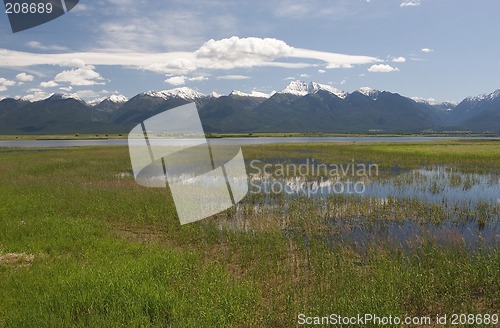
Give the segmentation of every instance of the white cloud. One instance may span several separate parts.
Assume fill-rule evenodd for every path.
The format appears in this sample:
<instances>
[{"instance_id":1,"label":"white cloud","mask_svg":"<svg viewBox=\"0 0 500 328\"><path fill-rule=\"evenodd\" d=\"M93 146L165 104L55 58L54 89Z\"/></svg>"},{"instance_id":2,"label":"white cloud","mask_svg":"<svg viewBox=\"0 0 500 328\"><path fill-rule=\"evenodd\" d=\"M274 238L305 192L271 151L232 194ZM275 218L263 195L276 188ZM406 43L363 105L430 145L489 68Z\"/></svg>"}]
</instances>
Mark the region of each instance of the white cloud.
<instances>
[{"instance_id":1,"label":"white cloud","mask_svg":"<svg viewBox=\"0 0 500 328\"><path fill-rule=\"evenodd\" d=\"M289 80L296 80L296 78L294 77L287 77L283 79L286 81Z\"/></svg>"},{"instance_id":2,"label":"white cloud","mask_svg":"<svg viewBox=\"0 0 500 328\"><path fill-rule=\"evenodd\" d=\"M59 90L66 92L72 92L73 88L70 86L66 86L68 87L60 87Z\"/></svg>"},{"instance_id":3,"label":"white cloud","mask_svg":"<svg viewBox=\"0 0 500 328\"><path fill-rule=\"evenodd\" d=\"M410 1L405 1L400 4L400 7L412 7L419 6L420 4L420 0L408 0Z\"/></svg>"},{"instance_id":4,"label":"white cloud","mask_svg":"<svg viewBox=\"0 0 500 328\"><path fill-rule=\"evenodd\" d=\"M189 78L190 81L200 81L207 80L209 79L205 76L197 76Z\"/></svg>"},{"instance_id":5,"label":"white cloud","mask_svg":"<svg viewBox=\"0 0 500 328\"><path fill-rule=\"evenodd\" d=\"M372 65L368 70L369 72L376 73L386 73L395 71L399 71L399 69L386 64L379 64L375 65Z\"/></svg>"},{"instance_id":6,"label":"white cloud","mask_svg":"<svg viewBox=\"0 0 500 328\"><path fill-rule=\"evenodd\" d=\"M326 72L325 70L321 69L319 69L318 72L322 74Z\"/></svg>"},{"instance_id":7,"label":"white cloud","mask_svg":"<svg viewBox=\"0 0 500 328\"><path fill-rule=\"evenodd\" d=\"M13 86L17 83L15 82L4 78L0 78L0 84L2 85L9 86Z\"/></svg>"},{"instance_id":8,"label":"white cloud","mask_svg":"<svg viewBox=\"0 0 500 328\"><path fill-rule=\"evenodd\" d=\"M14 81L3 78L0 78L0 86L3 87L7 87L16 85L16 82Z\"/></svg>"},{"instance_id":9,"label":"white cloud","mask_svg":"<svg viewBox=\"0 0 500 328\"><path fill-rule=\"evenodd\" d=\"M422 47L421 52L428 53L433 52L433 49L427 48L423 48Z\"/></svg>"},{"instance_id":10,"label":"white cloud","mask_svg":"<svg viewBox=\"0 0 500 328\"><path fill-rule=\"evenodd\" d=\"M188 79L184 76L177 76L169 78L164 81L165 82L169 84L177 86L178 85L183 85L186 83L186 79Z\"/></svg>"},{"instance_id":11,"label":"white cloud","mask_svg":"<svg viewBox=\"0 0 500 328\"><path fill-rule=\"evenodd\" d=\"M16 85L16 82L14 81L9 80L4 78L0 78L0 92L7 91L8 89L8 87Z\"/></svg>"},{"instance_id":12,"label":"white cloud","mask_svg":"<svg viewBox=\"0 0 500 328\"><path fill-rule=\"evenodd\" d=\"M104 80L103 79L100 74L95 71L89 67L81 68L69 70L66 70L56 75L54 79L55 82L65 82L69 83L74 86L104 85L106 83L98 81Z\"/></svg>"},{"instance_id":13,"label":"white cloud","mask_svg":"<svg viewBox=\"0 0 500 328\"><path fill-rule=\"evenodd\" d=\"M217 40L210 40L202 45L196 52L142 53L108 53L100 52L49 54L39 54L6 50L6 55L0 63L0 67L23 67L39 65L54 65L68 67L77 67L77 70L66 71L65 75L99 74L92 71L94 65L109 65L124 66L156 72L182 76L200 69L226 69L260 67L280 67L293 69L310 67L321 63L328 68L349 68L355 65L372 64L382 61L375 57L351 55L326 52L291 47L283 41L269 38L244 38L232 37L227 39ZM89 76L83 83L94 83L100 78ZM308 63L300 62L301 59L317 61L319 63ZM299 62L291 62L291 59L298 59ZM278 59L289 59L285 62ZM72 76L71 81L75 80L75 76Z\"/></svg>"},{"instance_id":14,"label":"white cloud","mask_svg":"<svg viewBox=\"0 0 500 328\"><path fill-rule=\"evenodd\" d=\"M73 93L70 93L69 96L74 98L78 98L86 100L94 99L102 96L101 95L101 94L95 91L91 90L80 90Z\"/></svg>"},{"instance_id":15,"label":"white cloud","mask_svg":"<svg viewBox=\"0 0 500 328\"><path fill-rule=\"evenodd\" d=\"M180 76L175 76L169 78L164 81L165 82L169 84L176 85L182 85L186 83L188 81L201 81L209 79L205 76L196 76L192 77Z\"/></svg>"},{"instance_id":16,"label":"white cloud","mask_svg":"<svg viewBox=\"0 0 500 328\"><path fill-rule=\"evenodd\" d=\"M345 79L341 81L340 84L341 85L343 85L347 83L347 80Z\"/></svg>"},{"instance_id":17,"label":"white cloud","mask_svg":"<svg viewBox=\"0 0 500 328\"><path fill-rule=\"evenodd\" d=\"M52 45L44 45L37 41L31 41L26 43L27 46L32 48L34 49L48 51L66 51L69 49L65 47L64 46Z\"/></svg>"},{"instance_id":18,"label":"white cloud","mask_svg":"<svg viewBox=\"0 0 500 328\"><path fill-rule=\"evenodd\" d=\"M48 81L46 82L42 82L40 83L40 87L45 88L51 88L59 86L59 84L54 81Z\"/></svg>"},{"instance_id":19,"label":"white cloud","mask_svg":"<svg viewBox=\"0 0 500 328\"><path fill-rule=\"evenodd\" d=\"M260 65L266 62L270 62L277 58L286 57L293 53L293 48L289 46L283 41L271 38L240 38L234 36L230 38L219 40L212 39L204 43L195 53L197 60L204 66L208 68L229 69L239 67L251 67Z\"/></svg>"},{"instance_id":20,"label":"white cloud","mask_svg":"<svg viewBox=\"0 0 500 328\"><path fill-rule=\"evenodd\" d=\"M382 61L379 59L374 57L368 56L364 56L350 55L334 53L311 50L307 49L293 48L293 52L288 57L296 58L313 59L322 61L327 63L326 68L350 68L356 65L369 64Z\"/></svg>"},{"instance_id":21,"label":"white cloud","mask_svg":"<svg viewBox=\"0 0 500 328\"><path fill-rule=\"evenodd\" d=\"M20 98L23 100L28 101L33 101L31 102L43 100L48 98L52 96L54 94L52 93L48 93L42 90L34 88L35 89L30 89L26 91L30 93Z\"/></svg>"},{"instance_id":22,"label":"white cloud","mask_svg":"<svg viewBox=\"0 0 500 328\"><path fill-rule=\"evenodd\" d=\"M395 57L397 58L393 58L392 61L397 63L401 63L406 62L406 58L404 57Z\"/></svg>"},{"instance_id":23,"label":"white cloud","mask_svg":"<svg viewBox=\"0 0 500 328\"><path fill-rule=\"evenodd\" d=\"M16 75L16 78L20 81L24 82L28 82L33 81L34 77L35 76L29 75L23 72Z\"/></svg>"},{"instance_id":24,"label":"white cloud","mask_svg":"<svg viewBox=\"0 0 500 328\"><path fill-rule=\"evenodd\" d=\"M240 75L223 75L225 76L221 76L217 77L217 79L230 80L242 80L251 78L250 76Z\"/></svg>"}]
</instances>

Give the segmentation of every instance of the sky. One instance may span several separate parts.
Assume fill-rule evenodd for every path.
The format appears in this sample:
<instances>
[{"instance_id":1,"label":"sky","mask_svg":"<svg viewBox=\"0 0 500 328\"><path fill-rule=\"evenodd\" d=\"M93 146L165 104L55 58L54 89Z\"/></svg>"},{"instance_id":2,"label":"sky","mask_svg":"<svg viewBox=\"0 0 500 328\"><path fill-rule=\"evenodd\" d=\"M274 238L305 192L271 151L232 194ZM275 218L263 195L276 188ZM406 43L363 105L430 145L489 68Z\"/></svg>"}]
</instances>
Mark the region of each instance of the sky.
<instances>
[{"instance_id":1,"label":"sky","mask_svg":"<svg viewBox=\"0 0 500 328\"><path fill-rule=\"evenodd\" d=\"M45 98L54 93L72 94L88 101L120 93L130 98L141 92L186 87L208 94L214 91L225 96L234 90L250 93L256 91L268 93L284 89L291 80L313 81L330 85L348 92L364 87L395 92L405 96L458 102L466 97L491 92L500 88L500 0L272 0L261 1L223 0L178 0L160 1L138 0L82 0L73 10L55 20L28 30L12 33L7 16L2 9L0 16L0 98L19 97L32 101Z\"/></svg>"}]
</instances>

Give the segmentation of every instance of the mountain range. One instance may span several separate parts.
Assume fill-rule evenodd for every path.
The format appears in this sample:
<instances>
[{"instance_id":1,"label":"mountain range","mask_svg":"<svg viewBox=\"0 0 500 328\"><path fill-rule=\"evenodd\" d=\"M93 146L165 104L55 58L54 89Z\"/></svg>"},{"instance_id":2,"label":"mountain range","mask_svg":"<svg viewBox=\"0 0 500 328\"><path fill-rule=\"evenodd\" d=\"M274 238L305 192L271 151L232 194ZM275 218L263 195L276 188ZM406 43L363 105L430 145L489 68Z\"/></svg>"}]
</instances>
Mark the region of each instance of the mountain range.
<instances>
[{"instance_id":1,"label":"mountain range","mask_svg":"<svg viewBox=\"0 0 500 328\"><path fill-rule=\"evenodd\" d=\"M328 85L312 82L292 81L284 90L268 94L257 92L247 93L235 91L225 96L214 93L207 95L185 87L162 91L150 91L139 94L130 99L117 95L88 103L72 96L55 94L46 99L33 102L22 99L7 98L0 101L0 134L57 134L98 133L128 133L135 125L156 114L187 103L196 102L205 132L218 133L297 132L311 133L326 132L351 133L413 133L455 131L484 133L489 132L500 132L500 89L488 94L465 98L460 104L406 97L392 92L364 88L348 93Z\"/></svg>"}]
</instances>

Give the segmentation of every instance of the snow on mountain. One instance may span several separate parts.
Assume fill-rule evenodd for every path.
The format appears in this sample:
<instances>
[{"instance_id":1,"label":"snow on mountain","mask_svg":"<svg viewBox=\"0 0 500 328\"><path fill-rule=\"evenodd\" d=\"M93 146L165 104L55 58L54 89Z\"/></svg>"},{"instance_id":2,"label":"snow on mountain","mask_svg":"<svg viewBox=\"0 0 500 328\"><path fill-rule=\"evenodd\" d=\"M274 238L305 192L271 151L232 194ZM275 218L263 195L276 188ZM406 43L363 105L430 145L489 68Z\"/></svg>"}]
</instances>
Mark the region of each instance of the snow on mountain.
<instances>
[{"instance_id":1,"label":"snow on mountain","mask_svg":"<svg viewBox=\"0 0 500 328\"><path fill-rule=\"evenodd\" d=\"M441 102L433 98L431 98L411 97L411 99L418 103L420 103L428 105L436 108L445 110L449 111L453 109L459 104L453 101L447 101Z\"/></svg>"},{"instance_id":2,"label":"snow on mountain","mask_svg":"<svg viewBox=\"0 0 500 328\"><path fill-rule=\"evenodd\" d=\"M114 103L124 103L128 101L128 98L122 95L112 95L108 97L107 98L105 98Z\"/></svg>"},{"instance_id":3,"label":"snow on mountain","mask_svg":"<svg viewBox=\"0 0 500 328\"><path fill-rule=\"evenodd\" d=\"M329 92L333 94L342 99L344 99L347 95L347 93L343 91L328 85L321 84L316 82L312 82L308 84L302 81L293 81L284 89L280 93L286 94L290 94L298 96L304 96L310 94L316 93L321 90Z\"/></svg>"},{"instance_id":4,"label":"snow on mountain","mask_svg":"<svg viewBox=\"0 0 500 328\"><path fill-rule=\"evenodd\" d=\"M63 99L73 99L79 101L83 103L85 103L85 101L75 94L62 94L61 97Z\"/></svg>"},{"instance_id":5,"label":"snow on mountain","mask_svg":"<svg viewBox=\"0 0 500 328\"><path fill-rule=\"evenodd\" d=\"M121 104L126 102L129 100L126 96L120 95L112 95L108 97L105 97L97 98L87 102L88 105L92 106L96 106L106 101L109 102L116 104Z\"/></svg>"},{"instance_id":6,"label":"snow on mountain","mask_svg":"<svg viewBox=\"0 0 500 328\"><path fill-rule=\"evenodd\" d=\"M430 105L435 105L440 104L440 102L433 98L427 98L415 97L411 97L411 99L418 103L422 103Z\"/></svg>"},{"instance_id":7,"label":"snow on mountain","mask_svg":"<svg viewBox=\"0 0 500 328\"><path fill-rule=\"evenodd\" d=\"M201 98L206 98L207 95L191 89L187 87L182 87L180 88L176 88L168 90L158 91L159 92L153 91L149 91L142 94L153 97L162 98L166 100L173 97L181 98L187 100L193 100Z\"/></svg>"},{"instance_id":8,"label":"snow on mountain","mask_svg":"<svg viewBox=\"0 0 500 328\"><path fill-rule=\"evenodd\" d=\"M286 94L290 94L298 96L304 96L308 94L309 92L309 87L307 83L302 81L293 81L289 83L289 84L285 89L280 92L281 93Z\"/></svg>"},{"instance_id":9,"label":"snow on mountain","mask_svg":"<svg viewBox=\"0 0 500 328\"><path fill-rule=\"evenodd\" d=\"M366 96L367 96L375 100L376 100L380 92L379 90L374 89L367 87L362 87L357 91L359 92Z\"/></svg>"},{"instance_id":10,"label":"snow on mountain","mask_svg":"<svg viewBox=\"0 0 500 328\"><path fill-rule=\"evenodd\" d=\"M331 93L344 100L348 93L336 88L329 85L326 85L314 82L311 82L308 87L309 94L310 93L315 93L321 90L323 90Z\"/></svg>"},{"instance_id":11,"label":"snow on mountain","mask_svg":"<svg viewBox=\"0 0 500 328\"><path fill-rule=\"evenodd\" d=\"M463 101L474 102L488 100L493 100L499 97L500 97L500 89L497 90L491 93L487 93L476 96L469 97L465 98L465 100Z\"/></svg>"},{"instance_id":12,"label":"snow on mountain","mask_svg":"<svg viewBox=\"0 0 500 328\"><path fill-rule=\"evenodd\" d=\"M210 97L215 98L220 98L221 96L220 94L214 91L210 94Z\"/></svg>"},{"instance_id":13,"label":"snow on mountain","mask_svg":"<svg viewBox=\"0 0 500 328\"><path fill-rule=\"evenodd\" d=\"M265 98L270 98L272 94L268 94L260 92L254 91L253 91L250 93L245 93L240 91L234 90L230 93L230 95L235 96L246 97Z\"/></svg>"}]
</instances>

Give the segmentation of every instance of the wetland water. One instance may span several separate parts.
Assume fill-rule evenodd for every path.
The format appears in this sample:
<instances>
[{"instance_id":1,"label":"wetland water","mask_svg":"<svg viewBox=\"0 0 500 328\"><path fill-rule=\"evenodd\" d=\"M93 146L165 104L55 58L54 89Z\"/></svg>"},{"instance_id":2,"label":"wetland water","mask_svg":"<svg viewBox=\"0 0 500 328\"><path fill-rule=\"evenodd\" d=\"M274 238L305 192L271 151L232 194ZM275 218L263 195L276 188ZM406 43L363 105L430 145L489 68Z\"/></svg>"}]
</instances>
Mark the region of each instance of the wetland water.
<instances>
[{"instance_id":1,"label":"wetland water","mask_svg":"<svg viewBox=\"0 0 500 328\"><path fill-rule=\"evenodd\" d=\"M425 240L432 239L444 243L462 243L469 247L475 248L485 246L497 249L500 245L500 176L492 174L464 173L458 172L444 166L398 172L393 172L385 179L364 180L362 193L346 194L335 189L336 179L328 179L321 181L305 181L298 177L283 179L272 179L264 177L251 177L254 186L279 185L286 191L277 195L262 189L257 194L250 194L237 207L234 219L223 224L230 228L252 230L252 221L261 221L270 214L274 220L284 220L291 215L308 216L313 215L328 223L332 231L331 240L351 243L355 245L363 245L385 241L408 247L417 245ZM299 143L357 143L396 142L405 143L447 140L500 140L498 137L488 138L474 137L274 137L209 139L211 143L224 143L244 145ZM127 146L127 139L108 139L104 140L0 140L0 147L31 148L42 148L92 146ZM302 210L294 212L290 209L299 198L304 208L313 207L317 212ZM117 179L133 179L129 172L116 175ZM284 233L295 233L285 223L281 228ZM330 202L337 196L346 198L343 203ZM252 215L248 215L248 207L253 207Z\"/></svg>"},{"instance_id":2,"label":"wetland water","mask_svg":"<svg viewBox=\"0 0 500 328\"><path fill-rule=\"evenodd\" d=\"M500 137L428 137L424 136L392 137L370 136L366 137L257 137L235 138L219 138L209 139L211 144L219 144L254 145L264 144L297 143L320 143L327 142L350 143L354 142L365 143L388 142L398 142L405 143L418 142L428 142L444 140L500 140ZM95 140L89 139L87 140L0 140L0 147L33 148L73 147L90 146L127 146L128 139L97 139Z\"/></svg>"},{"instance_id":3,"label":"wetland water","mask_svg":"<svg viewBox=\"0 0 500 328\"><path fill-rule=\"evenodd\" d=\"M343 243L347 242L360 247L372 243L386 242L407 248L421 245L426 240L433 240L442 244L463 244L469 248L487 247L497 249L500 245L500 175L495 174L462 173L443 166L438 166L433 168L411 170L392 175L385 179L362 181L362 188L345 188L345 181L335 178L315 179L295 177L281 178L254 176L250 179L251 193L262 196L252 198L254 206L273 207L275 215L286 217L290 215L290 203L302 198L303 208L307 208L307 199L319 210L313 214L332 225L332 240ZM343 200L335 202L335 197ZM239 220L246 220L242 215Z\"/></svg>"}]
</instances>

